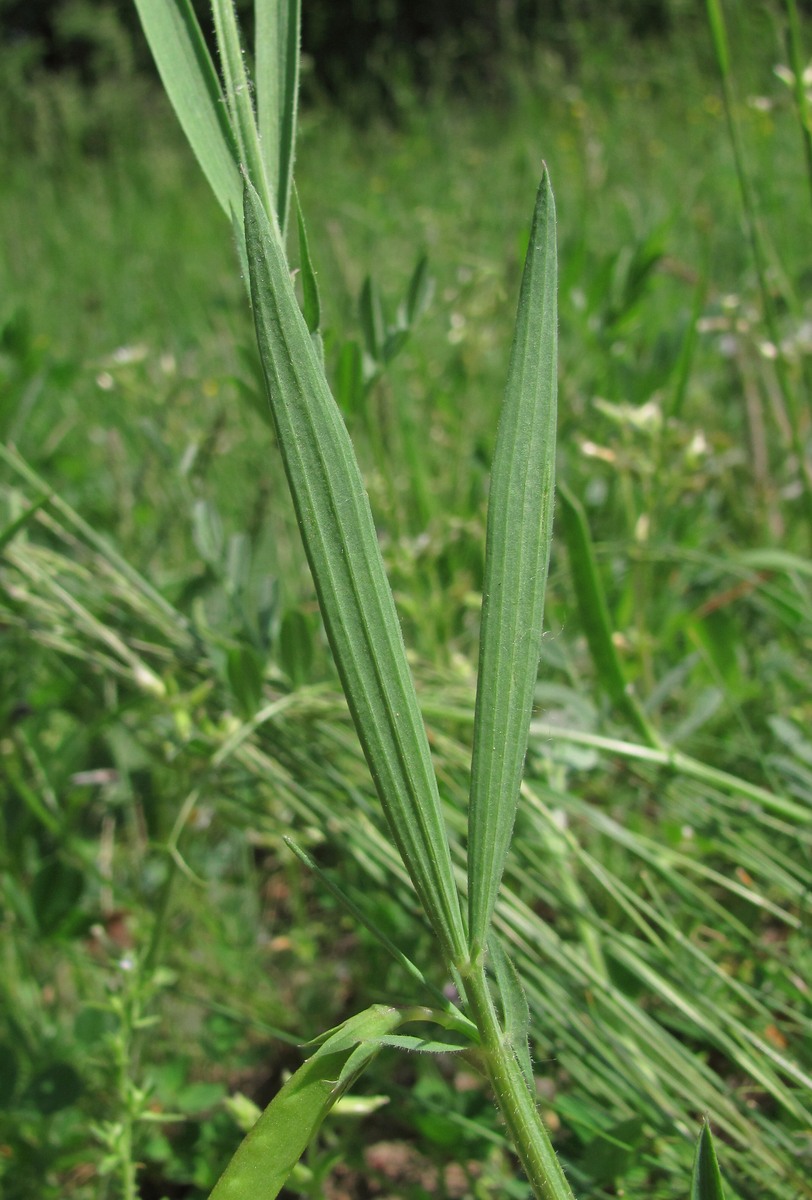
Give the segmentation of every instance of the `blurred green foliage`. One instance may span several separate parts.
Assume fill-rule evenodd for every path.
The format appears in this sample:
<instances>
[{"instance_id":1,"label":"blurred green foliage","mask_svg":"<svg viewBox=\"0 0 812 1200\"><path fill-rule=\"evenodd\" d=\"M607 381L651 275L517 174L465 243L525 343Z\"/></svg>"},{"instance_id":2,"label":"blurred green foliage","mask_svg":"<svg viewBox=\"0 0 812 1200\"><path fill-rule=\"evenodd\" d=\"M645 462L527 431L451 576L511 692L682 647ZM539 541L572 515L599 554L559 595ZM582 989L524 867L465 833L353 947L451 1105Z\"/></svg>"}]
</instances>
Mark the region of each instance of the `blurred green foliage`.
<instances>
[{"instance_id":1,"label":"blurred green foliage","mask_svg":"<svg viewBox=\"0 0 812 1200\"><path fill-rule=\"evenodd\" d=\"M387 77L395 69L404 84L426 86L440 80L445 84L497 83L504 58L517 56L523 46L541 38L568 54L575 54L584 27L605 26L635 38L663 38L678 24L702 15L702 0L511 0L497 5L486 0L410 0L313 0L303 5L303 46L310 72L320 86L350 103L362 77L367 96L389 92ZM119 67L123 47L143 70L149 64L132 5L125 0L0 0L0 25L8 46L13 47L30 69L35 62L52 71L77 73L88 83ZM249 31L253 8L248 0L236 0L237 12ZM194 0L204 31L209 34L208 6L201 0Z\"/></svg>"}]
</instances>

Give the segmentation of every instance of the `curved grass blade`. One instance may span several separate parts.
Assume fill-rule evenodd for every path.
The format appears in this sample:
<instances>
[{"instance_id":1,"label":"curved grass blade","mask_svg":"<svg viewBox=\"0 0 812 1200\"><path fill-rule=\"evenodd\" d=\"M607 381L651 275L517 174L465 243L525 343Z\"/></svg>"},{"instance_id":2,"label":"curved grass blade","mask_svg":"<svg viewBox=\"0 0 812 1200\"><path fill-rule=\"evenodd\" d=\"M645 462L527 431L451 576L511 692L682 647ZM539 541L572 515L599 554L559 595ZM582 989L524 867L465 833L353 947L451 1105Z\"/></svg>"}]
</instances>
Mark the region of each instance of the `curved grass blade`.
<instances>
[{"instance_id":1,"label":"curved grass blade","mask_svg":"<svg viewBox=\"0 0 812 1200\"><path fill-rule=\"evenodd\" d=\"M287 226L293 176L299 79L301 7L300 0L255 0L255 59L257 115L261 149L267 177L275 190L277 218L284 237Z\"/></svg>"},{"instance_id":2,"label":"curved grass blade","mask_svg":"<svg viewBox=\"0 0 812 1200\"><path fill-rule=\"evenodd\" d=\"M691 1183L690 1200L725 1200L723 1185L709 1124L705 1121L698 1137Z\"/></svg>"},{"instance_id":3,"label":"curved grass blade","mask_svg":"<svg viewBox=\"0 0 812 1200\"><path fill-rule=\"evenodd\" d=\"M241 208L241 184L236 146L218 76L192 7L190 0L135 0L139 17L165 89L192 149L217 199L227 216Z\"/></svg>"},{"instance_id":4,"label":"curved grass blade","mask_svg":"<svg viewBox=\"0 0 812 1200\"><path fill-rule=\"evenodd\" d=\"M522 282L505 398L500 420L491 481L470 801L468 863L470 950L472 961L482 955L508 849L519 793L541 645L544 597L552 528L557 384L557 277L555 209L548 173L545 167L538 192Z\"/></svg>"},{"instance_id":5,"label":"curved grass blade","mask_svg":"<svg viewBox=\"0 0 812 1200\"><path fill-rule=\"evenodd\" d=\"M401 1014L393 1007L376 1005L346 1022L330 1035L284 1085L243 1141L209 1196L209 1200L253 1200L261 1195L266 1200L276 1197L329 1111L381 1048L381 1040L401 1023Z\"/></svg>"},{"instance_id":6,"label":"curved grass blade","mask_svg":"<svg viewBox=\"0 0 812 1200\"><path fill-rule=\"evenodd\" d=\"M581 622L599 681L613 703L648 746L660 748L662 744L628 685L613 641L609 613L604 590L598 570L584 508L560 479L557 488L560 505L560 521L567 547Z\"/></svg>"},{"instance_id":7,"label":"curved grass blade","mask_svg":"<svg viewBox=\"0 0 812 1200\"><path fill-rule=\"evenodd\" d=\"M270 223L255 189L245 184L245 224L255 325L271 408L295 510L329 638L353 718L394 839L449 963L465 959L465 935L436 781L395 607L384 569L370 507L348 434L319 364L317 354L296 298L279 236Z\"/></svg>"}]
</instances>

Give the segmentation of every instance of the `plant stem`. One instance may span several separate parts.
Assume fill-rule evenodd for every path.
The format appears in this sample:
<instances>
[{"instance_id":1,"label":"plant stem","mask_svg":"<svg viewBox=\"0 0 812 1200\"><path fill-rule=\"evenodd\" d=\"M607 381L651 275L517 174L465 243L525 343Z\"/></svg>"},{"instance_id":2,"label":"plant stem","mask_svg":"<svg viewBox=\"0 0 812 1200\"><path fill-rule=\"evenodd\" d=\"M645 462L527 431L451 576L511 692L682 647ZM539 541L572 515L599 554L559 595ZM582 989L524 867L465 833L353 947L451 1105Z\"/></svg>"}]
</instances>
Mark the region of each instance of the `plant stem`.
<instances>
[{"instance_id":1,"label":"plant stem","mask_svg":"<svg viewBox=\"0 0 812 1200\"><path fill-rule=\"evenodd\" d=\"M486 978L481 959L460 973L464 981L471 1012L480 1034L482 1056L501 1112L529 1182L538 1200L574 1200L574 1196L553 1147L515 1052L500 1024Z\"/></svg>"}]
</instances>

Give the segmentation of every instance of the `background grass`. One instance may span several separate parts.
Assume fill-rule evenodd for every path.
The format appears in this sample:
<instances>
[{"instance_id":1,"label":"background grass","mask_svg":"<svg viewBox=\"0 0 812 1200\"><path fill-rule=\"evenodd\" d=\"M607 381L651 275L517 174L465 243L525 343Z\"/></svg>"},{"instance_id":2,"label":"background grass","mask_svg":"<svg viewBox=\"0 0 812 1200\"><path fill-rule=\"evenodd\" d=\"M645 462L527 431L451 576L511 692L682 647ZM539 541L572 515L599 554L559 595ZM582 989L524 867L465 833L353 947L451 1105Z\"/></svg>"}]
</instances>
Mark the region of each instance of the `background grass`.
<instances>
[{"instance_id":1,"label":"background grass","mask_svg":"<svg viewBox=\"0 0 812 1200\"><path fill-rule=\"evenodd\" d=\"M720 1160L732 1196L809 1196L809 769L810 534L764 329L708 37L701 24L667 43L582 38L569 68L545 46L480 101L395 85L397 120L351 123L334 104L314 98L303 114L296 174L325 306L327 358L361 458L423 700L449 819L461 858L488 476L523 251L542 158L551 166L561 227L561 475L585 506L622 666L659 735L690 759L642 761L593 661L561 537L552 564L537 724L501 916L528 984L541 1098L579 1196L684 1196L699 1114L708 1109L721 1135ZM0 1176L6 1196L122 1196L125 1161L136 1162L141 1196L205 1196L239 1134L223 1098L237 1091L266 1102L306 1039L374 1000L414 998L410 983L283 846L291 832L410 955L431 960L398 863L389 849L328 656L264 409L248 314L227 231L157 91L118 58L117 74L88 93L65 79L6 88L0 258L0 472L3 854ZM523 1195L485 1092L457 1063L386 1057L362 1090L390 1101L366 1119L340 1117L314 1151L300 1186L309 1195ZM809 202L798 126L774 63L786 60L772 9L757 7L735 27L733 56L743 135L762 210L791 380L802 400L808 377ZM418 330L382 374L364 357L359 295L371 275L392 322L421 253L428 253L435 294Z\"/></svg>"}]
</instances>

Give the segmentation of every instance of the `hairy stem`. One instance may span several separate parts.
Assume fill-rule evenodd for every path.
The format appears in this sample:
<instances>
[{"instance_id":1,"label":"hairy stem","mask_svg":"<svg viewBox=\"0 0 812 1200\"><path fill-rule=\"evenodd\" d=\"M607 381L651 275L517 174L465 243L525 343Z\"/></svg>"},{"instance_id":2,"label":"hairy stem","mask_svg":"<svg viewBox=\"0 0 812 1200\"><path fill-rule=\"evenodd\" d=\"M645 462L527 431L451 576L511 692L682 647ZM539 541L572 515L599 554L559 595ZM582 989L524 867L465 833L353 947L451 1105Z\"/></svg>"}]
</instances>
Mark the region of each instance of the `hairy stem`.
<instances>
[{"instance_id":1,"label":"hairy stem","mask_svg":"<svg viewBox=\"0 0 812 1200\"><path fill-rule=\"evenodd\" d=\"M552 1145L549 1134L541 1118L537 1105L513 1048L500 1024L485 974L484 966L481 959L461 973L465 984L470 1010L480 1034L482 1056L497 1102L522 1165L535 1194L541 1200L574 1200L574 1196Z\"/></svg>"}]
</instances>

